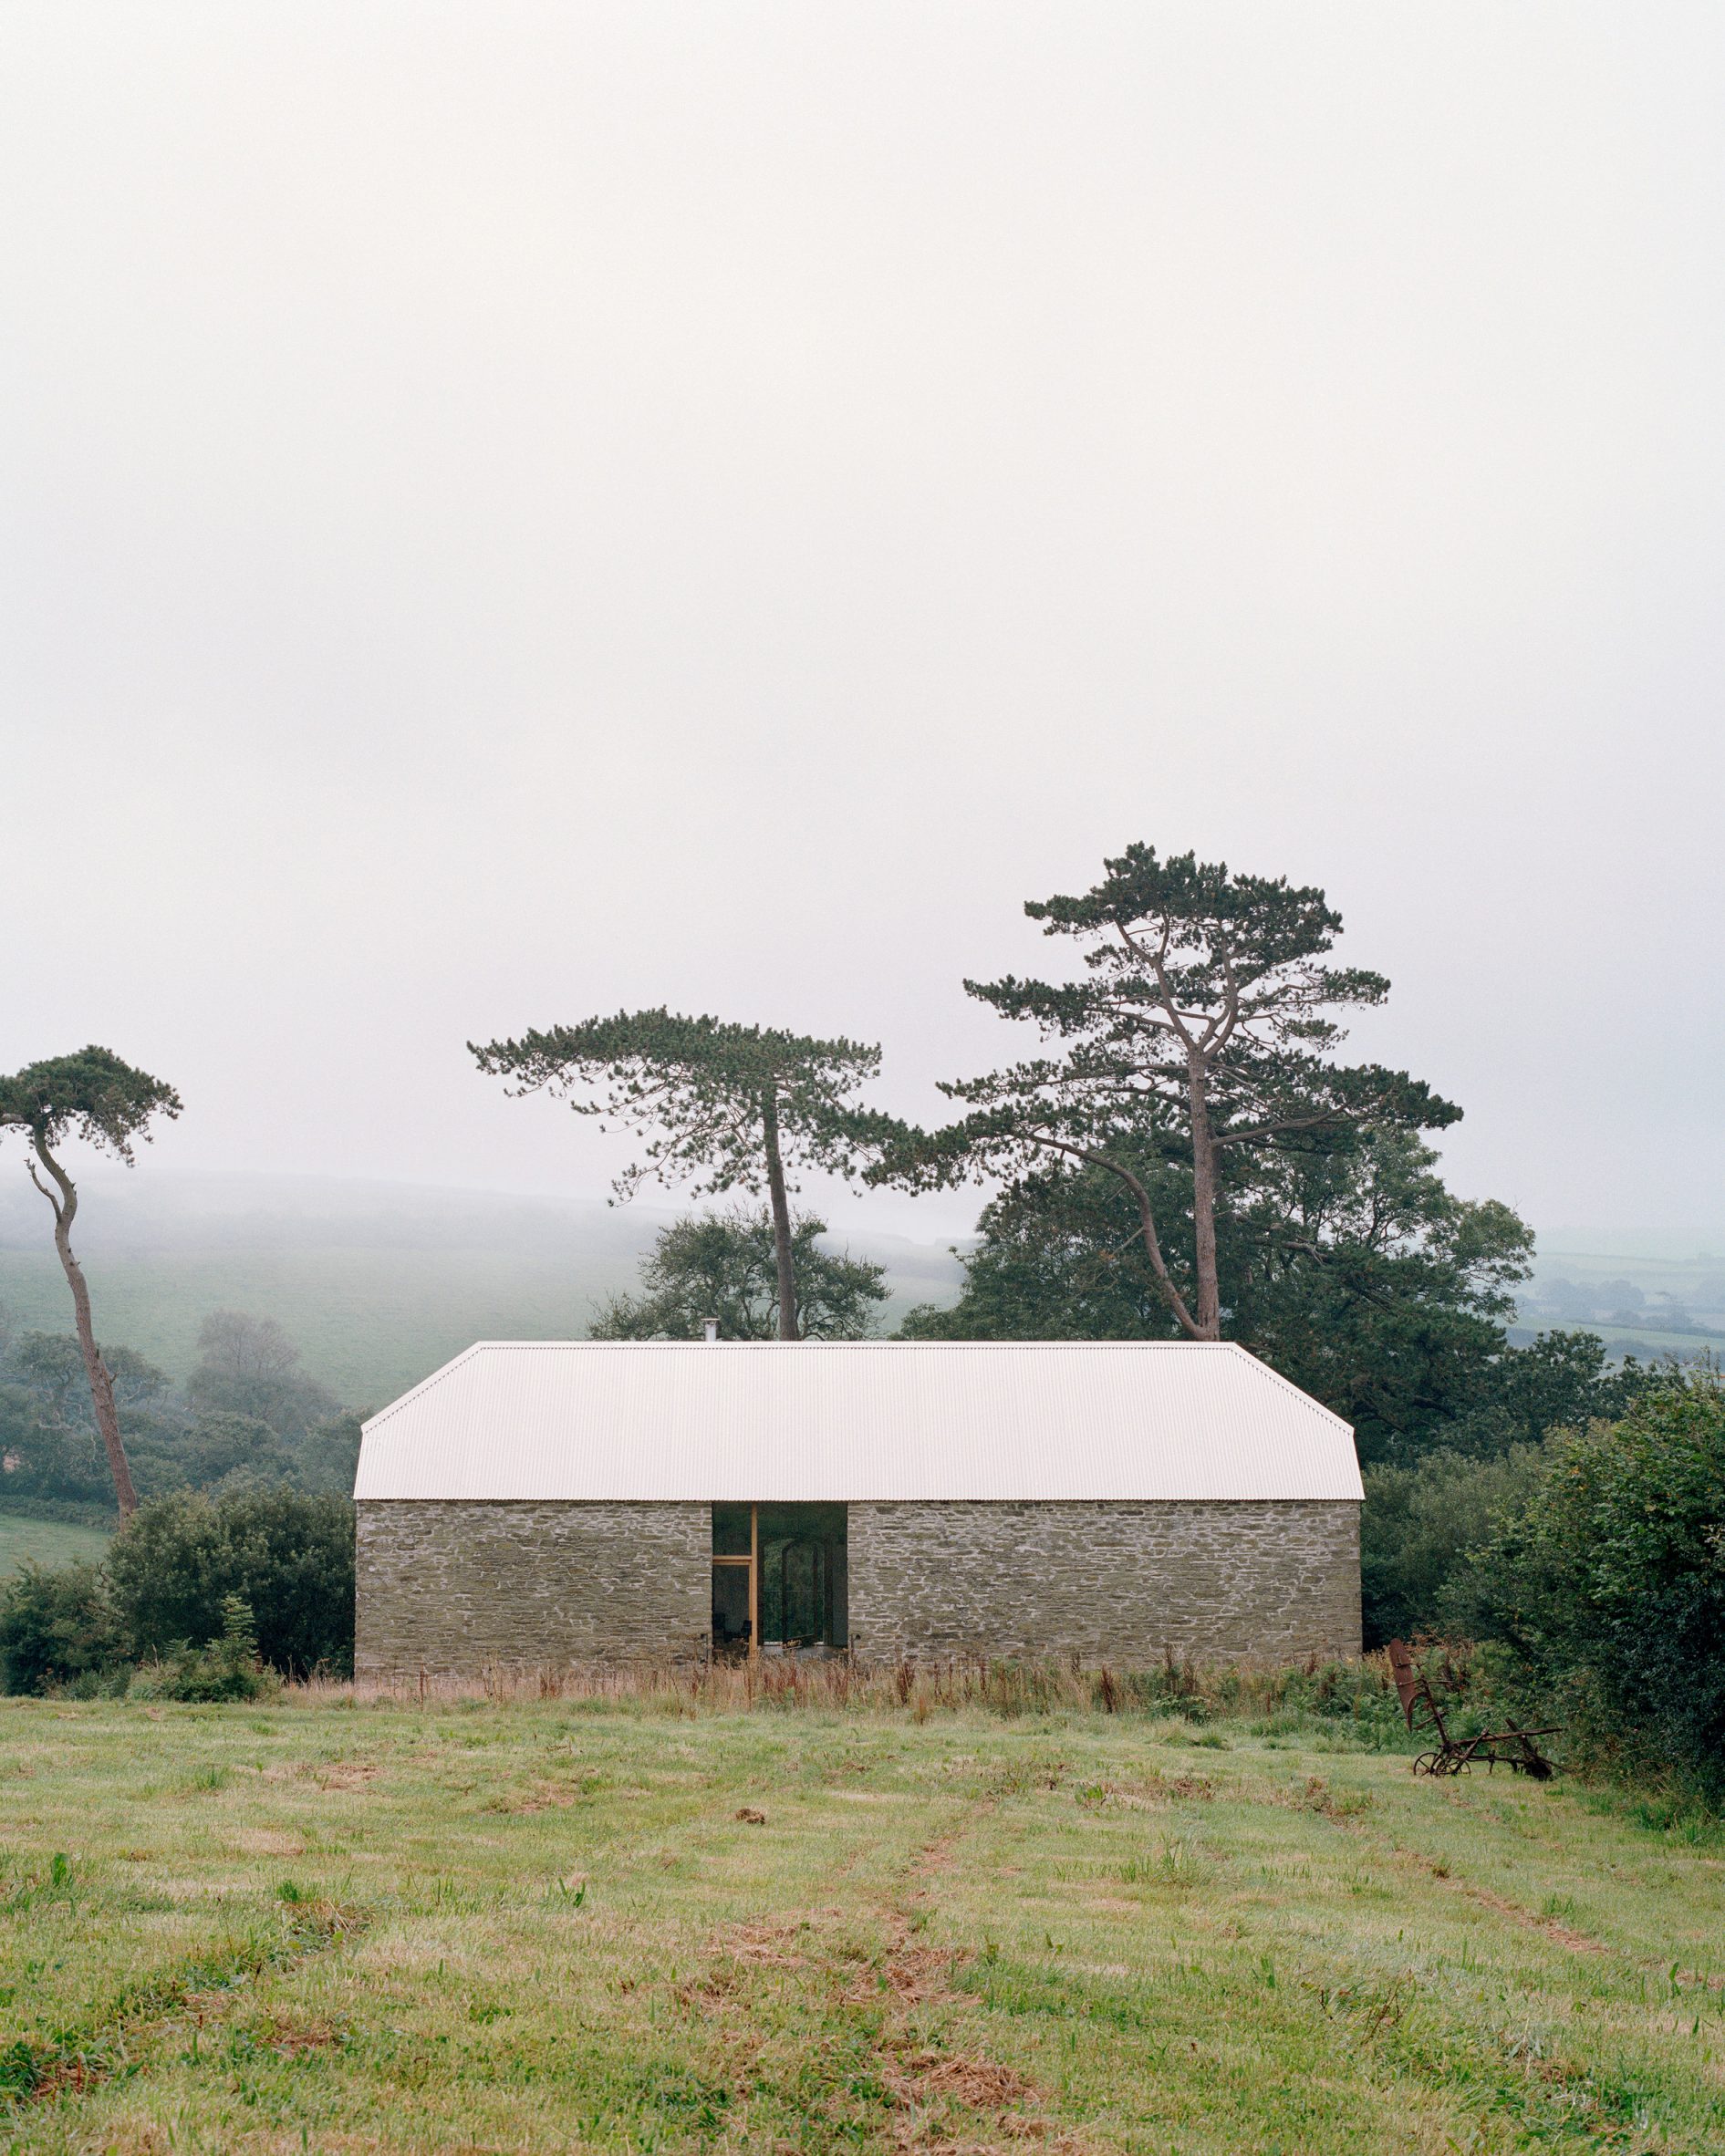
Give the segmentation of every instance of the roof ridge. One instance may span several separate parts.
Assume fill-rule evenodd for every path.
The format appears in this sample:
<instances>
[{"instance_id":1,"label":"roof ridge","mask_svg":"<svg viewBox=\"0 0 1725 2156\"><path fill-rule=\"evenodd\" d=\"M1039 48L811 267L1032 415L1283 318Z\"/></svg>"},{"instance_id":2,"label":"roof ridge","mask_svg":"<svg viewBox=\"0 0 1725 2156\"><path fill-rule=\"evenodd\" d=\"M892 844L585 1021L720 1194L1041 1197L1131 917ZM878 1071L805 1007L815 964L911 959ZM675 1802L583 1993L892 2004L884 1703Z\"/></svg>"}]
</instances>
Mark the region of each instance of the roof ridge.
<instances>
[{"instance_id":1,"label":"roof ridge","mask_svg":"<svg viewBox=\"0 0 1725 2156\"><path fill-rule=\"evenodd\" d=\"M1292 1393L1301 1404L1335 1421L1353 1437L1356 1427L1260 1356L1238 1342L1216 1342L1242 1356L1281 1386Z\"/></svg>"},{"instance_id":2,"label":"roof ridge","mask_svg":"<svg viewBox=\"0 0 1725 2156\"><path fill-rule=\"evenodd\" d=\"M837 1341L670 1340L598 1341L583 1339L477 1340L441 1369L446 1369L478 1350L548 1351L590 1350L637 1353L645 1350L679 1350L712 1347L774 1351L785 1347L907 1352L1096 1351L1231 1351L1245 1354L1255 1363L1262 1362L1241 1343L1228 1341L1032 1339L938 1341L871 1338Z\"/></svg>"},{"instance_id":3,"label":"roof ridge","mask_svg":"<svg viewBox=\"0 0 1725 2156\"><path fill-rule=\"evenodd\" d=\"M475 1342L423 1378L403 1394L375 1413L361 1425L361 1436L415 1402L483 1349L518 1343Z\"/></svg>"}]
</instances>

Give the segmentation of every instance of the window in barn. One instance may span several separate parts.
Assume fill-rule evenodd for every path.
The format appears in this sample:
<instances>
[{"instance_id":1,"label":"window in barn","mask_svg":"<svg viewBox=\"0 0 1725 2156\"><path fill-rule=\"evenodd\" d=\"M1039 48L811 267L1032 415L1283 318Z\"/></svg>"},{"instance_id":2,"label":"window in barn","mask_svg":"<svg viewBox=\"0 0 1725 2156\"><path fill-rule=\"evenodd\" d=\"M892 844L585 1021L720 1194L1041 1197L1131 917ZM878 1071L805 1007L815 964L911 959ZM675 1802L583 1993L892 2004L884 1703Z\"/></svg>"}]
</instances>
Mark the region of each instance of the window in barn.
<instances>
[{"instance_id":1,"label":"window in barn","mask_svg":"<svg viewBox=\"0 0 1725 2156\"><path fill-rule=\"evenodd\" d=\"M712 1508L712 1645L719 1656L745 1653L758 1643L762 1652L816 1653L844 1648L848 1644L847 1511L845 1505L799 1504L769 1505L720 1504Z\"/></svg>"}]
</instances>

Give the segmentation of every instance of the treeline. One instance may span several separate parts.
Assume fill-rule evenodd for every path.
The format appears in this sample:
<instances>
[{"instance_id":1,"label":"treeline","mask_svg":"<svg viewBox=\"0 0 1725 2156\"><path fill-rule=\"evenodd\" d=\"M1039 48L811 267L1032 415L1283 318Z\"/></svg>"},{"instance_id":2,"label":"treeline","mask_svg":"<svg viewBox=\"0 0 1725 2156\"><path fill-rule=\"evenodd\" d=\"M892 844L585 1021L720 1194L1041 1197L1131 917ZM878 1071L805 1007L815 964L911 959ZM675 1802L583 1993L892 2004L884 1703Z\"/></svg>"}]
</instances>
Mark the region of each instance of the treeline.
<instances>
[{"instance_id":1,"label":"treeline","mask_svg":"<svg viewBox=\"0 0 1725 2156\"><path fill-rule=\"evenodd\" d=\"M188 1489L216 1495L285 1484L308 1492L350 1493L359 1447L359 1417L300 1370L298 1350L274 1319L220 1310L205 1318L197 1335L198 1362L182 1386L136 1351L123 1346L102 1350L137 1493L142 1502ZM109 1461L98 1425L85 1360L75 1336L12 1329L0 1311L0 1504L71 1518L111 1518L116 1496Z\"/></svg>"}]
</instances>

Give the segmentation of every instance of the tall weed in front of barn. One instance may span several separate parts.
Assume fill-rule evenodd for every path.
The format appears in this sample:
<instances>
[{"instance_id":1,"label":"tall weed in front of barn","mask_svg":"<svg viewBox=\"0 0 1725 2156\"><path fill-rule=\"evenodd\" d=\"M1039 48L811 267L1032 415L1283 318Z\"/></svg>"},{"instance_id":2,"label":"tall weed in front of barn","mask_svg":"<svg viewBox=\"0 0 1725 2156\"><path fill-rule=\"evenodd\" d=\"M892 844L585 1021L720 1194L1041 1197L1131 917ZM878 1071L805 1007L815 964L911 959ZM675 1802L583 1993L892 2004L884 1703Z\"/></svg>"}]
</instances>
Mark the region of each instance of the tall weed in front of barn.
<instances>
[{"instance_id":1,"label":"tall weed in front of barn","mask_svg":"<svg viewBox=\"0 0 1725 2156\"><path fill-rule=\"evenodd\" d=\"M1006 1720L1092 1714L1200 1726L1240 1722L1252 1735L1393 1752L1410 1749L1398 1701L1382 1656L1293 1665L1202 1665L1171 1656L1149 1669L1124 1671L1053 1660L976 1658L860 1665L843 1658L774 1655L685 1670L638 1666L630 1669L515 1668L490 1670L474 1681L416 1678L366 1689L361 1696L409 1705L461 1698L556 1700L592 1712L700 1716L767 1712L928 1720L976 1712ZM1462 1717L1489 1697L1489 1677L1468 1650L1436 1650L1433 1674L1456 1694ZM307 1698L345 1697L346 1686L300 1688Z\"/></svg>"}]
</instances>

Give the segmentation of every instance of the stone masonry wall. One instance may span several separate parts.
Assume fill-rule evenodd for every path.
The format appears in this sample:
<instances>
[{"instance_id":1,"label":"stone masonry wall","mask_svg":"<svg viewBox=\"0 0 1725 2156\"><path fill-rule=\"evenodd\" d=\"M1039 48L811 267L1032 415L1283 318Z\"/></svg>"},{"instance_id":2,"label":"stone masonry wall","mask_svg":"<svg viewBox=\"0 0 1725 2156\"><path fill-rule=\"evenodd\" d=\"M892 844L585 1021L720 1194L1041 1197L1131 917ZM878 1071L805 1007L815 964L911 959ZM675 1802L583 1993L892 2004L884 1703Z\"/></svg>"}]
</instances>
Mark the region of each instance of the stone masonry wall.
<instances>
[{"instance_id":1,"label":"stone masonry wall","mask_svg":"<svg viewBox=\"0 0 1725 2156\"><path fill-rule=\"evenodd\" d=\"M1046 1654L1132 1668L1159 1660L1167 1650L1201 1659L1292 1659L1359 1652L1358 1506L1353 1503L853 1503L848 1508L848 1602L852 1647L861 1660ZM366 1501L358 1509L356 1673L363 1683L427 1675L476 1677L488 1668L700 1662L709 1652L711 1615L711 1508L704 1504Z\"/></svg>"},{"instance_id":2,"label":"stone masonry wall","mask_svg":"<svg viewBox=\"0 0 1725 2156\"><path fill-rule=\"evenodd\" d=\"M1358 1506L1354 1502L852 1503L848 1515L849 1613L853 1650L862 1661L972 1655L1078 1656L1086 1662L1143 1667L1171 1651L1200 1660L1352 1655L1361 1651Z\"/></svg>"},{"instance_id":3,"label":"stone masonry wall","mask_svg":"<svg viewBox=\"0 0 1725 2156\"><path fill-rule=\"evenodd\" d=\"M711 1632L711 1508L705 1504L366 1501L358 1510L356 1674L362 1683L427 1674L474 1678L485 1670L646 1662L688 1664L706 1657Z\"/></svg>"}]
</instances>

